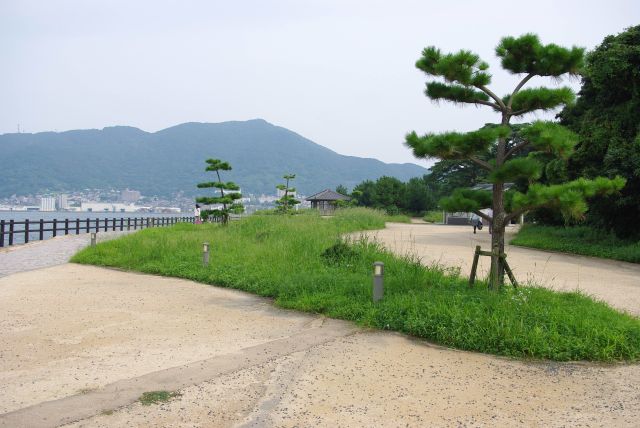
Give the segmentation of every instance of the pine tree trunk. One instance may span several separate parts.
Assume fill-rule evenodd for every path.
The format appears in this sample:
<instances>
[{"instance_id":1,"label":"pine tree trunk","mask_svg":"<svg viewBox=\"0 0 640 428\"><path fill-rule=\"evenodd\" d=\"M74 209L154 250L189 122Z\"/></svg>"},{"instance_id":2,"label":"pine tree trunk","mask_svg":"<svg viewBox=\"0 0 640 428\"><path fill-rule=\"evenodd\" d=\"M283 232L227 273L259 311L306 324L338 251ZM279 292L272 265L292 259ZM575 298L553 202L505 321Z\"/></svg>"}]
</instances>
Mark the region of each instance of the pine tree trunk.
<instances>
[{"instance_id":1,"label":"pine tree trunk","mask_svg":"<svg viewBox=\"0 0 640 428\"><path fill-rule=\"evenodd\" d=\"M505 214L503 201L504 187L504 183L496 183L493 187L493 212L492 225L491 248L492 255L491 260L491 266L489 286L495 290L499 289L502 285L504 280L504 263L500 255L504 254L504 246L505 224L504 225Z\"/></svg>"},{"instance_id":2,"label":"pine tree trunk","mask_svg":"<svg viewBox=\"0 0 640 428\"><path fill-rule=\"evenodd\" d=\"M493 212L492 225L491 250L492 254L489 287L495 290L500 289L504 283L504 277L505 273L504 264L504 259L501 257L504 253L505 223L506 214L504 204L504 182L496 182L493 186L493 195L492 206ZM506 139L502 138L498 142L496 162L496 166L500 166L505 162L506 148ZM502 121L502 125L508 125L510 117L506 112L503 112Z\"/></svg>"}]
</instances>

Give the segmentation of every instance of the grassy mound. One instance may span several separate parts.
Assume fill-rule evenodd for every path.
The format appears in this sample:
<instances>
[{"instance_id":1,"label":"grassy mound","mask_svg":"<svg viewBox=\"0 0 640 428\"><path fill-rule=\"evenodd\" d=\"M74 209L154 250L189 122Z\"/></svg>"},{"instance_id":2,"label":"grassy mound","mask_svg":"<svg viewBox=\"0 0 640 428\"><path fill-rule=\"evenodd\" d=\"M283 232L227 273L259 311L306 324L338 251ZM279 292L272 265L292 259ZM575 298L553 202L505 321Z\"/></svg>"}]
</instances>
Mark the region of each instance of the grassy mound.
<instances>
[{"instance_id":1,"label":"grassy mound","mask_svg":"<svg viewBox=\"0 0 640 428\"><path fill-rule=\"evenodd\" d=\"M382 228L386 217L372 210L354 209L340 212L334 218L324 219L312 214L293 216L253 216L226 226L181 224L171 228L149 229L81 251L73 258L74 262L110 266L156 274L186 278L206 283L235 288L274 298L276 304L282 307L326 314L330 317L352 320L362 325L405 332L446 346L507 356L562 360L597 360L601 361L636 360L640 357L640 320L614 310L579 293L559 293L540 288L523 287L517 290L507 289L498 293L489 292L481 285L469 290L464 279L435 268L426 268L415 260L395 257L375 243L364 240L344 243L339 236L351 231ZM385 298L377 304L372 303L371 279L372 263L377 260L385 262ZM203 241L211 243L211 264L206 268L201 265Z\"/></svg>"},{"instance_id":2,"label":"grassy mound","mask_svg":"<svg viewBox=\"0 0 640 428\"><path fill-rule=\"evenodd\" d=\"M561 227L553 226L525 225L519 232L515 238L511 240L510 244L520 246L604 258L636 263L640 263L640 241L628 241L619 239L614 235L604 231L584 226Z\"/></svg>"}]
</instances>

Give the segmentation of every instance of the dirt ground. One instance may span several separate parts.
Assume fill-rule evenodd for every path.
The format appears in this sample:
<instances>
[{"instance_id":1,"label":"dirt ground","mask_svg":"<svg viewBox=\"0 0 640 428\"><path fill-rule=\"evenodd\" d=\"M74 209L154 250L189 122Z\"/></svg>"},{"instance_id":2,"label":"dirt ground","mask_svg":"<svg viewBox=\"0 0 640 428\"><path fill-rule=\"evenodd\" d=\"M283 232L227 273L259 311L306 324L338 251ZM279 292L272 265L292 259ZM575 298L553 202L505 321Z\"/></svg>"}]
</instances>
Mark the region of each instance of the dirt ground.
<instances>
[{"instance_id":1,"label":"dirt ground","mask_svg":"<svg viewBox=\"0 0 640 428\"><path fill-rule=\"evenodd\" d=\"M0 277L0 398L0 427L133 427L161 427L444 426L638 426L640 415L640 366L527 362L444 348L393 333L363 330L349 323L274 308L270 301L240 292L185 281L70 264ZM523 260L544 260L545 267L533 272L560 283L556 287L576 288L563 269L575 269L586 275L577 284L617 306L639 314L638 284L608 263L589 258L562 256L557 262L569 267L556 269L554 255L511 247L509 257L521 272L525 271L515 252L522 251ZM425 261L466 260L475 245L464 227L391 225L376 235L399 251L422 250ZM158 390L179 391L181 395L166 403L143 407L136 399L144 392ZM628 266L630 276L640 277L635 266ZM627 300L616 297L615 291L627 294ZM599 283L593 277L596 273L607 282Z\"/></svg>"}]
</instances>

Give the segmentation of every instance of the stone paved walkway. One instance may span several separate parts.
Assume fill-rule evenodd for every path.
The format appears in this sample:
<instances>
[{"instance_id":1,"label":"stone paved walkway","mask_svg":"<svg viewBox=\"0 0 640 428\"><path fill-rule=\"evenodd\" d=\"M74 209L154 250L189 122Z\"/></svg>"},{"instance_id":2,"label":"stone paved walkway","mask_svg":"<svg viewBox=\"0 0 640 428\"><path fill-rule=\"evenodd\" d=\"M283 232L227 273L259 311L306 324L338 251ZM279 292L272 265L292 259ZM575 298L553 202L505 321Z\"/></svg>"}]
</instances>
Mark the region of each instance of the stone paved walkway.
<instances>
[{"instance_id":1,"label":"stone paved walkway","mask_svg":"<svg viewBox=\"0 0 640 428\"><path fill-rule=\"evenodd\" d=\"M39 241L0 249L0 277L16 273L58 265L66 263L76 252L90 244L90 234L86 234L61 236L43 241ZM111 231L107 232L99 232L97 236L99 242L116 238L135 231Z\"/></svg>"}]
</instances>

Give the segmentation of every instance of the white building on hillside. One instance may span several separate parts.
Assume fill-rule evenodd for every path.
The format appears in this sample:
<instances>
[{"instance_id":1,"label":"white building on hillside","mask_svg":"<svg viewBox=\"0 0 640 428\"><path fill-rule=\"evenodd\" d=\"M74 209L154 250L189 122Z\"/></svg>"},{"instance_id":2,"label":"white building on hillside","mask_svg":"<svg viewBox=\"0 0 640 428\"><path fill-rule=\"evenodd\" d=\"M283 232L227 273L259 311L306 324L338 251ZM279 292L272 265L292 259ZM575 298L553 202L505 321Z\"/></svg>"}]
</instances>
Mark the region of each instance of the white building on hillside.
<instances>
[{"instance_id":1,"label":"white building on hillside","mask_svg":"<svg viewBox=\"0 0 640 428\"><path fill-rule=\"evenodd\" d=\"M81 207L81 211L86 212L111 212L115 213L124 212L136 212L144 209L147 207L142 207L131 204L112 203L90 202L82 202Z\"/></svg>"},{"instance_id":2,"label":"white building on hillside","mask_svg":"<svg viewBox=\"0 0 640 428\"><path fill-rule=\"evenodd\" d=\"M66 194L61 194L57 196L57 209L62 210L66 210L69 208L68 197Z\"/></svg>"},{"instance_id":3,"label":"white building on hillside","mask_svg":"<svg viewBox=\"0 0 640 428\"><path fill-rule=\"evenodd\" d=\"M40 211L56 211L56 199L52 197L42 197L40 201Z\"/></svg>"}]
</instances>

